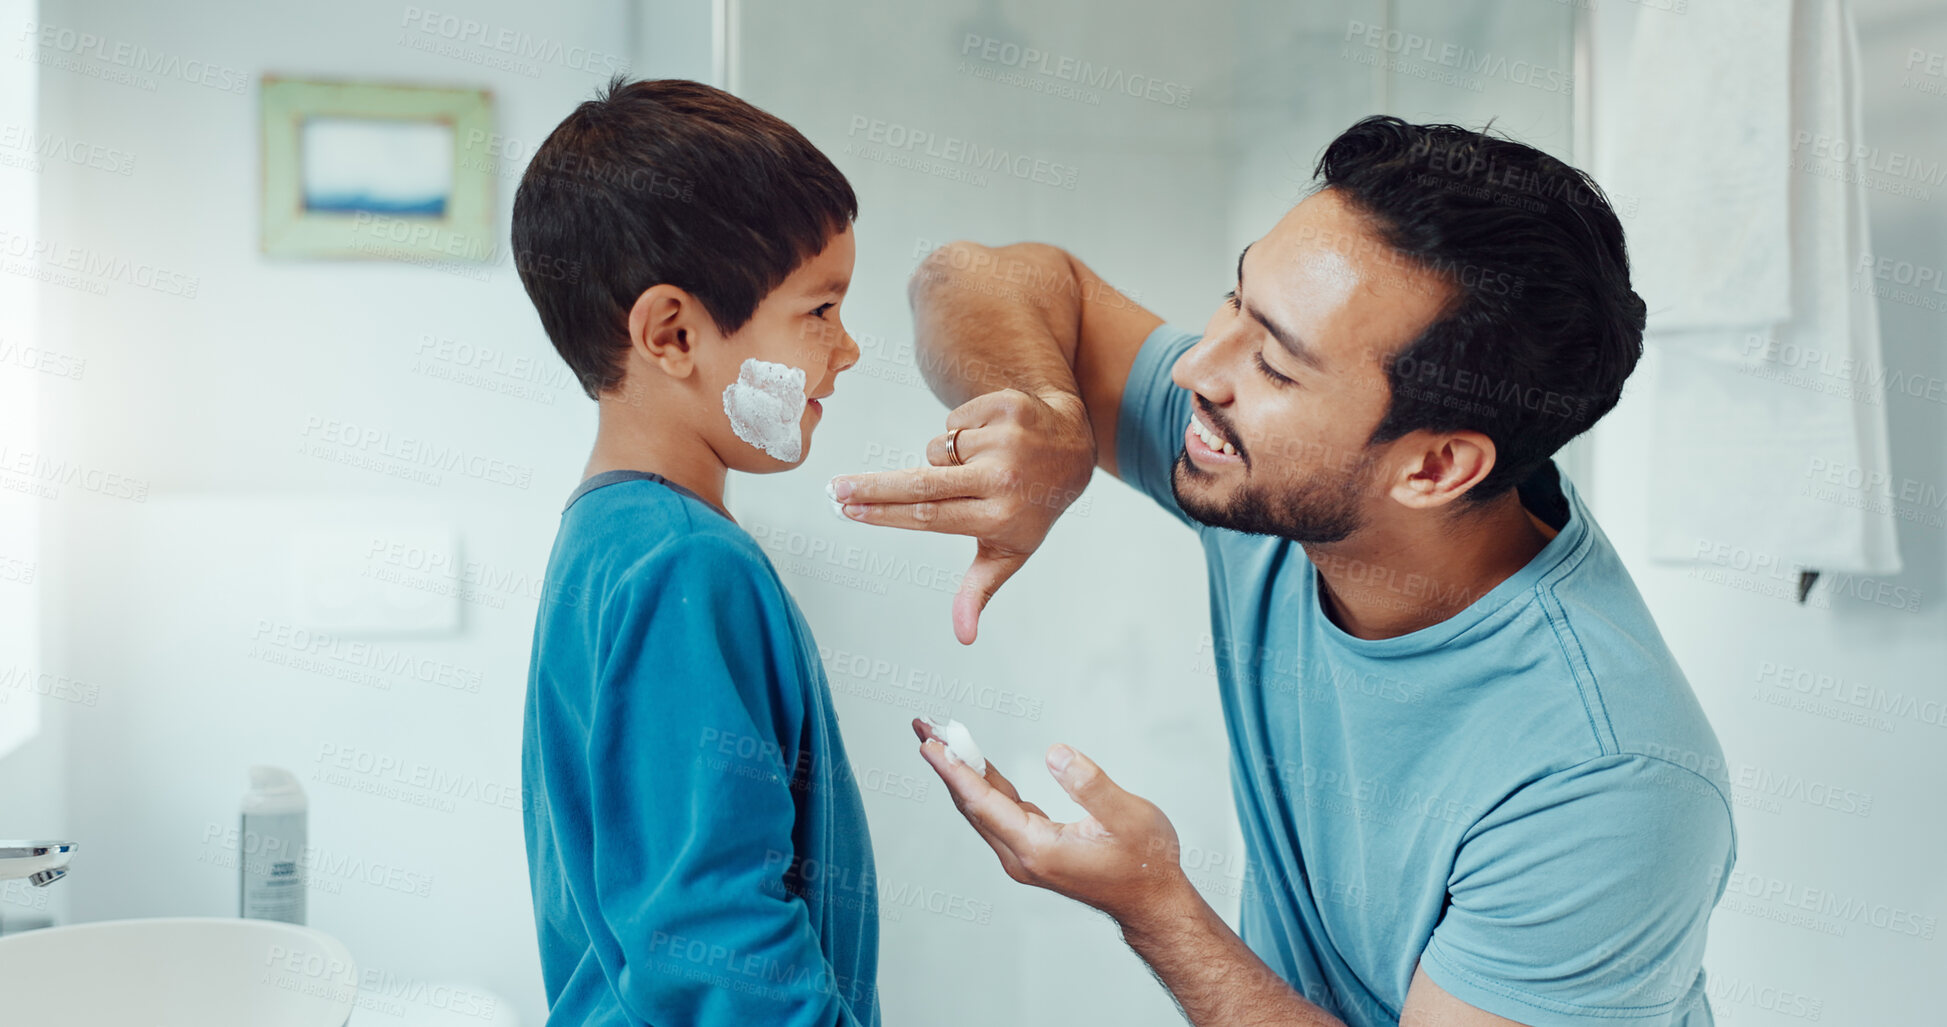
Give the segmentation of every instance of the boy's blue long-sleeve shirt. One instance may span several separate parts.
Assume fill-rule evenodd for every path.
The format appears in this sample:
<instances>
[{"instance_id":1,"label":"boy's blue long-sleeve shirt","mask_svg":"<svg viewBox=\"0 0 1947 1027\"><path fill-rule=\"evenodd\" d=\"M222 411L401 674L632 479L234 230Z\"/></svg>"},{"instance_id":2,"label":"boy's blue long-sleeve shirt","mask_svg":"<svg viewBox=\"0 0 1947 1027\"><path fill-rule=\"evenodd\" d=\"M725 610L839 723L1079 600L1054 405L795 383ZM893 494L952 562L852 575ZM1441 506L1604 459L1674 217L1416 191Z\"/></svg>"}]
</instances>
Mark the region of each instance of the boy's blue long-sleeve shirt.
<instances>
[{"instance_id":1,"label":"boy's blue long-sleeve shirt","mask_svg":"<svg viewBox=\"0 0 1947 1027\"><path fill-rule=\"evenodd\" d=\"M876 1025L877 885L864 813L812 635L770 563L750 536L694 494L646 472L616 471L591 477L569 498L549 561L533 644L523 737L526 847L551 1025Z\"/></svg>"}]
</instances>

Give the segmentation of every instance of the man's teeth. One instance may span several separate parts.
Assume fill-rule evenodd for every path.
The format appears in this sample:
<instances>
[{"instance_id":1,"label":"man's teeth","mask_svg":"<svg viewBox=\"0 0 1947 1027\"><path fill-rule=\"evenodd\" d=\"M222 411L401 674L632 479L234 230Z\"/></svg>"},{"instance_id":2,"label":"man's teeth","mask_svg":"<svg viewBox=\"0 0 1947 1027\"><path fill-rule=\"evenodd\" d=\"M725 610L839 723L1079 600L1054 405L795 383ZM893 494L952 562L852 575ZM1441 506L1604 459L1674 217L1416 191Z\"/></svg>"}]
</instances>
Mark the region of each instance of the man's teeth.
<instances>
[{"instance_id":1,"label":"man's teeth","mask_svg":"<svg viewBox=\"0 0 1947 1027\"><path fill-rule=\"evenodd\" d=\"M1208 448L1229 455L1236 455L1236 450L1234 446L1206 427L1197 416L1193 415L1191 427Z\"/></svg>"}]
</instances>

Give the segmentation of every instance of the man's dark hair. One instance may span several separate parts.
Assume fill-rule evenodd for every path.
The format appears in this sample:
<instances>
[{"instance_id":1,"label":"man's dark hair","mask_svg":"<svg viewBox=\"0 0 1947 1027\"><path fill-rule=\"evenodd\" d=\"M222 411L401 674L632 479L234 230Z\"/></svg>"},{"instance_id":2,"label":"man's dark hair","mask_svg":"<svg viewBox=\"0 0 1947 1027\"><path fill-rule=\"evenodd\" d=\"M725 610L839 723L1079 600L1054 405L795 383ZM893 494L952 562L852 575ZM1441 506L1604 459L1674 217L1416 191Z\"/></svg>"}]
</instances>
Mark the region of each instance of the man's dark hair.
<instances>
[{"instance_id":1,"label":"man's dark hair","mask_svg":"<svg viewBox=\"0 0 1947 1027\"><path fill-rule=\"evenodd\" d=\"M619 74L550 133L523 174L513 205L512 243L517 271L550 339L592 399L622 381L629 311L640 293L655 284L669 283L694 295L725 335L740 329L764 297L857 217L857 200L847 180L821 152L786 122L726 92L687 80L627 81Z\"/></svg>"},{"instance_id":2,"label":"man's dark hair","mask_svg":"<svg viewBox=\"0 0 1947 1027\"><path fill-rule=\"evenodd\" d=\"M1385 243L1412 267L1433 271L1453 290L1449 304L1417 338L1385 359L1391 403L1369 442L1386 443L1419 429L1480 431L1496 445L1496 464L1467 498L1487 501L1522 483L1562 447L1612 409L1641 354L1646 305L1631 287L1621 226L1602 191L1584 173L1528 145L1447 124L1419 125L1377 115L1357 122L1325 148L1314 175L1367 219Z\"/></svg>"}]
</instances>

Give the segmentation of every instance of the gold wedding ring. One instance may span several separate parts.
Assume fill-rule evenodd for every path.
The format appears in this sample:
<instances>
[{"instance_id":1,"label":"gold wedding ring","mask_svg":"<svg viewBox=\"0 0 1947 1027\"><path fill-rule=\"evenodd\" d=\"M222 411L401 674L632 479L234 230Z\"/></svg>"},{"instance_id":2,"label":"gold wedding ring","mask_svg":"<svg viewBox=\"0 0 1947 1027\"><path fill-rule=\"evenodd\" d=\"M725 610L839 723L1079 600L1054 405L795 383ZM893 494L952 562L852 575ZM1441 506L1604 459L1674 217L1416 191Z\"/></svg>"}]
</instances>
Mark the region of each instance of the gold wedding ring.
<instances>
[{"instance_id":1,"label":"gold wedding ring","mask_svg":"<svg viewBox=\"0 0 1947 1027\"><path fill-rule=\"evenodd\" d=\"M957 466L963 464L957 449L957 437L963 429L957 428L948 432L948 449L947 453L949 464Z\"/></svg>"}]
</instances>

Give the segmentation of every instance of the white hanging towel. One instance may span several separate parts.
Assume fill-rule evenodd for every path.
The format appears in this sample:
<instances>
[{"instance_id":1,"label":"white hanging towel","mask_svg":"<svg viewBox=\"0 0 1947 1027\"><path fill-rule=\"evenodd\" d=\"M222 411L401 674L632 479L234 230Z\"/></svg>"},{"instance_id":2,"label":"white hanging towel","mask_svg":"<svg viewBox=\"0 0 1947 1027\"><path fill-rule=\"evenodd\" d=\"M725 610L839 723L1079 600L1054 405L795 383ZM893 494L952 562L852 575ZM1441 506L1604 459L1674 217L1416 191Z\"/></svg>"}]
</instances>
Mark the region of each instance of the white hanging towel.
<instances>
[{"instance_id":1,"label":"white hanging towel","mask_svg":"<svg viewBox=\"0 0 1947 1027\"><path fill-rule=\"evenodd\" d=\"M1651 446L1657 477L1649 489L1650 558L1667 562L1712 561L1731 545L1784 570L1887 575L1899 571L1883 393L1871 383L1881 365L1878 314L1870 284L1869 235L1862 169L1847 159L1863 128L1859 54L1849 0L1692 0L1690 15L1707 15L1695 25L1654 9L1641 12L1632 65L1632 89L1647 78L1667 80L1643 94L1672 102L1661 110L1639 108L1613 146L1617 193L1640 196L1639 216L1627 226L1632 268L1649 309L1655 415ZM1776 92L1763 97L1731 84L1744 109L1708 91L1746 74ZM1682 61L1642 50L1694 31ZM1692 121L1724 133L1715 144L1700 136ZM1733 131L1729 122L1748 122L1755 132Z\"/></svg>"},{"instance_id":2,"label":"white hanging towel","mask_svg":"<svg viewBox=\"0 0 1947 1027\"><path fill-rule=\"evenodd\" d=\"M1636 212L1627 227L1634 287L1648 302L1650 330L1739 328L1782 321L1791 315L1791 274L1781 257L1789 248L1791 0L1692 0L1685 14L1640 7L1626 75L1627 91L1608 152L1616 195Z\"/></svg>"}]
</instances>

